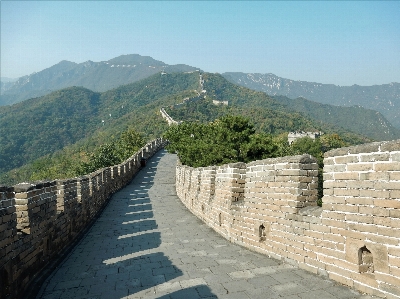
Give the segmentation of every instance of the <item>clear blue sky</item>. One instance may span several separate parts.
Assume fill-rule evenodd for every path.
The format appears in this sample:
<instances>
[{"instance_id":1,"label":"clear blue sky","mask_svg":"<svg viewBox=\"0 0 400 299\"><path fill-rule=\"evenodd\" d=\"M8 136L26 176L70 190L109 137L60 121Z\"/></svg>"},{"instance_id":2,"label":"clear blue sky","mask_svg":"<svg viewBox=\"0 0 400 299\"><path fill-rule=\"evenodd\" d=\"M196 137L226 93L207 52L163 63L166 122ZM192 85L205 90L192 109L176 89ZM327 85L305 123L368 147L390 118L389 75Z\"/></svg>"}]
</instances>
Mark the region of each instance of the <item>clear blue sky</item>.
<instances>
[{"instance_id":1,"label":"clear blue sky","mask_svg":"<svg viewBox=\"0 0 400 299\"><path fill-rule=\"evenodd\" d=\"M103 61L125 54L138 54L151 57L169 64L186 64L200 68L205 71L222 73L230 71L245 72L272 73L284 78L340 85L368 85L400 82L400 1L313 2L301 1L290 2L276 1L234 2L188 1L142 1L75 1L1 1L1 76L14 78L40 71L64 60L80 63L88 60Z\"/></svg>"}]
</instances>

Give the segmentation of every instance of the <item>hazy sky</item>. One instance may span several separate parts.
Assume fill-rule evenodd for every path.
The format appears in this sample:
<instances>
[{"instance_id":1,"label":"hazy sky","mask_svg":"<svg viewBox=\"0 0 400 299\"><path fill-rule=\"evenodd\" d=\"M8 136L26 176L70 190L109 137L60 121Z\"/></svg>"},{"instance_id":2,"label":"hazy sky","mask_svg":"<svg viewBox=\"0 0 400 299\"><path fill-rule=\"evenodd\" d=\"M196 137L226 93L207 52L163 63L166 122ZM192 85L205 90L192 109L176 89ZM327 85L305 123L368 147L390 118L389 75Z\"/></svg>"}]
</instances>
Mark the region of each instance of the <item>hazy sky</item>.
<instances>
[{"instance_id":1,"label":"hazy sky","mask_svg":"<svg viewBox=\"0 0 400 299\"><path fill-rule=\"evenodd\" d=\"M80 63L88 60L103 61L125 54L138 54L151 57L169 64L186 64L200 68L205 71L222 73L227 71L269 73L290 79L344 85L368 85L400 82L400 1L315 2L299 1L290 2L276 1L232 1L213 2L209 1L159 1L113 1L3 1L1 5L1 76L14 78L40 71L64 60Z\"/></svg>"}]
</instances>

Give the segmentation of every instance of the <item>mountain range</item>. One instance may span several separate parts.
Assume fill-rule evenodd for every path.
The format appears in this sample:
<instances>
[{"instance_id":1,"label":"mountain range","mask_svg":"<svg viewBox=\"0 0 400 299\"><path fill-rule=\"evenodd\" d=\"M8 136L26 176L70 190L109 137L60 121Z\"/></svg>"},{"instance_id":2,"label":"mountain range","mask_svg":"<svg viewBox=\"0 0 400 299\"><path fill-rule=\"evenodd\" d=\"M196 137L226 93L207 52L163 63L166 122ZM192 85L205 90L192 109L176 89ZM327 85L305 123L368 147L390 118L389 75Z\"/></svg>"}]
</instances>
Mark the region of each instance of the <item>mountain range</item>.
<instances>
[{"instance_id":1,"label":"mountain range","mask_svg":"<svg viewBox=\"0 0 400 299\"><path fill-rule=\"evenodd\" d=\"M95 92L82 87L70 87L55 91L45 96L29 99L13 105L3 107L0 111L0 173L19 167L24 164L78 142L88 143L96 143L96 139L100 139L100 143L105 142L110 139L112 135L120 133L129 126L133 126L148 137L159 137L167 127L166 122L157 114L162 105L169 105L186 97L195 95L193 89L199 89L198 71L193 73L156 74L145 79L104 92ZM88 137L93 141L87 141Z\"/></svg>"},{"instance_id":2,"label":"mountain range","mask_svg":"<svg viewBox=\"0 0 400 299\"><path fill-rule=\"evenodd\" d=\"M63 61L42 71L16 79L2 78L1 83L0 106L13 104L27 99L44 95L59 89L74 86L81 86L91 90L101 92L143 79L159 72L187 72L198 70L198 68L182 64L170 65L147 56L142 56L137 54L121 55L121 56L105 61L97 62L89 61L82 63L76 63L68 61ZM400 129L400 83L394 83L370 86L341 86L302 81L298 81L282 78L270 73L266 74L233 72L222 73L225 78L233 83L272 95L282 95L292 99L303 98L319 103L346 107L359 106L378 111L396 127Z\"/></svg>"},{"instance_id":3,"label":"mountain range","mask_svg":"<svg viewBox=\"0 0 400 299\"><path fill-rule=\"evenodd\" d=\"M60 89L73 86L81 86L90 90L100 92L106 91L122 85L135 82L160 72L172 73L173 72L187 72L197 70L197 68L182 64L174 65L168 65L162 62L149 57L135 54L123 55L106 61L98 62L89 61L81 63L76 63L64 60L49 68L33 74L21 77L12 83L8 80L2 81L0 100L0 105L9 105L32 98L41 96Z\"/></svg>"},{"instance_id":4,"label":"mountain range","mask_svg":"<svg viewBox=\"0 0 400 299\"><path fill-rule=\"evenodd\" d=\"M282 95L292 99L303 98L319 103L347 107L360 106L369 109L375 110L379 112L396 127L400 129L400 83L393 83L381 85L367 86L351 85L353 86L339 86L331 84L325 84L302 81L298 81L282 78L272 74L247 73L235 72L229 72L221 74L230 82L256 90L265 92L270 95Z\"/></svg>"},{"instance_id":5,"label":"mountain range","mask_svg":"<svg viewBox=\"0 0 400 299\"><path fill-rule=\"evenodd\" d=\"M13 104L27 99L44 95L59 89L74 86L81 86L97 92L101 92L143 79L159 72L187 72L198 70L198 68L182 64L170 65L147 56L143 56L136 54L118 56L107 61L97 62L89 61L82 63L76 63L68 61L63 61L51 67L36 73L16 79L2 78L0 100L0 106ZM314 102L336 106L348 107L359 106L380 112L391 124L400 130L400 83L394 83L370 86L341 86L302 81L298 81L282 78L270 73L266 74L233 72L222 73L226 79L233 83L272 95L282 95L292 99L303 98Z\"/></svg>"},{"instance_id":6,"label":"mountain range","mask_svg":"<svg viewBox=\"0 0 400 299\"><path fill-rule=\"evenodd\" d=\"M22 77L17 80L2 78L1 104L5 105L0 112L0 173L16 167L79 141L88 139L106 130L109 136L132 123L148 136L157 136L163 132L162 120L157 113L160 108L179 103L186 98L197 97L203 89L208 99L229 102L229 109L219 109L209 103L200 103L188 108L194 113L180 109L179 114L185 118L199 116L203 121L223 113L239 113L254 119L260 129L273 134L294 130L310 128L343 133L356 139L369 138L375 140L390 140L400 138L400 131L386 119L385 114L391 116L394 123L398 120L400 101L399 83L367 87L356 86L344 87L284 79L271 74L252 74L238 73L210 74L188 65L169 65L149 57L137 55L123 55L106 61L78 63L63 61L43 71ZM204 86L200 85L203 73ZM205 111L207 115L198 112Z\"/></svg>"}]
</instances>

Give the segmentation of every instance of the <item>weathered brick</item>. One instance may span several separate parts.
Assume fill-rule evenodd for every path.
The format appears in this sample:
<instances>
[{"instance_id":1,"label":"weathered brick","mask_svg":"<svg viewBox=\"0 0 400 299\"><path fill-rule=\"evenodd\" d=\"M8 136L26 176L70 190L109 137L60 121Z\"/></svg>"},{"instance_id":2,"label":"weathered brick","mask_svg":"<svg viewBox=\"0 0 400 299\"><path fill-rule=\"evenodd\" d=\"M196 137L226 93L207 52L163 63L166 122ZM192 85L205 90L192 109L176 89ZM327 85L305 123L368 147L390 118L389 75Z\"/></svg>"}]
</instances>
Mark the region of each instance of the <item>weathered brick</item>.
<instances>
[{"instance_id":1,"label":"weathered brick","mask_svg":"<svg viewBox=\"0 0 400 299\"><path fill-rule=\"evenodd\" d=\"M359 162L359 156L357 155L349 155L345 156L339 156L334 158L335 163L338 164L344 164L355 163Z\"/></svg>"},{"instance_id":2,"label":"weathered brick","mask_svg":"<svg viewBox=\"0 0 400 299\"><path fill-rule=\"evenodd\" d=\"M358 213L359 211L359 207L358 205L340 204L332 204L333 209L336 211L345 212L354 213Z\"/></svg>"},{"instance_id":3,"label":"weathered brick","mask_svg":"<svg viewBox=\"0 0 400 299\"><path fill-rule=\"evenodd\" d=\"M374 182L372 181L366 180L362 180L361 175L363 174L360 174L360 180L354 181L339 181L344 185L346 186L343 186L349 188L366 189L373 189L374 187ZM324 181L324 185L325 187L325 183Z\"/></svg>"},{"instance_id":4,"label":"weathered brick","mask_svg":"<svg viewBox=\"0 0 400 299\"><path fill-rule=\"evenodd\" d=\"M389 179L392 181L400 181L400 171L394 171L392 172L388 172L389 176Z\"/></svg>"},{"instance_id":5,"label":"weathered brick","mask_svg":"<svg viewBox=\"0 0 400 299\"><path fill-rule=\"evenodd\" d=\"M372 224L356 223L347 223L347 226L348 230L352 230L365 233L371 233L375 234L377 233L377 229L376 225Z\"/></svg>"},{"instance_id":6,"label":"weathered brick","mask_svg":"<svg viewBox=\"0 0 400 299\"><path fill-rule=\"evenodd\" d=\"M393 268L395 267L399 268L395 270L396 272L396 273L400 271L400 257L392 256L388 256L390 268L390 273L393 274ZM400 277L400 272L399 275L395 275L398 277Z\"/></svg>"},{"instance_id":7,"label":"weathered brick","mask_svg":"<svg viewBox=\"0 0 400 299\"><path fill-rule=\"evenodd\" d=\"M368 171L374 169L374 163L352 163L347 165L347 171Z\"/></svg>"},{"instance_id":8,"label":"weathered brick","mask_svg":"<svg viewBox=\"0 0 400 299\"><path fill-rule=\"evenodd\" d=\"M360 162L368 162L385 161L389 161L390 157L390 156L389 152L386 152L382 153L374 153L363 155L362 153L360 156Z\"/></svg>"},{"instance_id":9,"label":"weathered brick","mask_svg":"<svg viewBox=\"0 0 400 299\"><path fill-rule=\"evenodd\" d=\"M367 197L374 198L380 198L385 199L390 197L390 192L388 191L377 190L371 189L367 189L369 190L360 190L360 197L364 197L369 198Z\"/></svg>"},{"instance_id":10,"label":"weathered brick","mask_svg":"<svg viewBox=\"0 0 400 299\"><path fill-rule=\"evenodd\" d=\"M355 198L350 197L348 198L346 198L345 203L351 205L358 205L359 207L359 208L363 206L369 206L373 205L373 198L367 197L353 197Z\"/></svg>"},{"instance_id":11,"label":"weathered brick","mask_svg":"<svg viewBox=\"0 0 400 299\"><path fill-rule=\"evenodd\" d=\"M395 218L400 218L400 209L397 209L393 210L389 210L389 216Z\"/></svg>"},{"instance_id":12,"label":"weathered brick","mask_svg":"<svg viewBox=\"0 0 400 299\"><path fill-rule=\"evenodd\" d=\"M373 220L374 224L379 225L386 226L390 226L391 224L391 219L387 217L379 217L375 216L374 218L373 216Z\"/></svg>"},{"instance_id":13,"label":"weathered brick","mask_svg":"<svg viewBox=\"0 0 400 299\"><path fill-rule=\"evenodd\" d=\"M400 238L400 230L391 228L392 227L378 227L377 229L377 233L380 235L396 238Z\"/></svg>"},{"instance_id":14,"label":"weathered brick","mask_svg":"<svg viewBox=\"0 0 400 299\"><path fill-rule=\"evenodd\" d=\"M396 257L400 258L400 247L398 246L394 247L388 247L388 254Z\"/></svg>"},{"instance_id":15,"label":"weathered brick","mask_svg":"<svg viewBox=\"0 0 400 299\"><path fill-rule=\"evenodd\" d=\"M344 204L346 203L346 199L345 197L329 196L329 195L324 193L323 202L323 207L327 204ZM325 190L324 191L325 193Z\"/></svg>"},{"instance_id":16,"label":"weathered brick","mask_svg":"<svg viewBox=\"0 0 400 299\"><path fill-rule=\"evenodd\" d=\"M359 206L359 213L362 214L368 214L376 216L385 217L389 217L389 212L390 210L384 208L367 206Z\"/></svg>"},{"instance_id":17,"label":"weathered brick","mask_svg":"<svg viewBox=\"0 0 400 299\"><path fill-rule=\"evenodd\" d=\"M367 174L367 179L371 181L388 181L390 178L389 172L371 172ZM375 183L373 188L377 188L376 187ZM361 173L360 175L360 180L361 178Z\"/></svg>"},{"instance_id":18,"label":"weathered brick","mask_svg":"<svg viewBox=\"0 0 400 299\"><path fill-rule=\"evenodd\" d=\"M332 172L334 173L343 172L347 171L347 165L345 164L335 164L333 165L328 165L324 167L324 171L328 173Z\"/></svg>"},{"instance_id":19,"label":"weathered brick","mask_svg":"<svg viewBox=\"0 0 400 299\"><path fill-rule=\"evenodd\" d=\"M359 178L359 174L356 172L351 172L347 171L349 172L342 172L334 173L333 175L335 180L358 180Z\"/></svg>"},{"instance_id":20,"label":"weathered brick","mask_svg":"<svg viewBox=\"0 0 400 299\"><path fill-rule=\"evenodd\" d=\"M321 222L324 225L328 226L332 228L336 227L337 228L346 228L346 223L342 221L338 221L330 219L324 218L323 218Z\"/></svg>"},{"instance_id":21,"label":"weathered brick","mask_svg":"<svg viewBox=\"0 0 400 299\"><path fill-rule=\"evenodd\" d=\"M334 188L334 195L337 196L347 196L356 197L360 196L360 190L358 189L348 189Z\"/></svg>"},{"instance_id":22,"label":"weathered brick","mask_svg":"<svg viewBox=\"0 0 400 299\"><path fill-rule=\"evenodd\" d=\"M370 216L355 214L346 214L346 218L345 216L346 221L356 222L363 223L371 224L374 223L374 218L371 214Z\"/></svg>"},{"instance_id":23,"label":"weathered brick","mask_svg":"<svg viewBox=\"0 0 400 299\"><path fill-rule=\"evenodd\" d=\"M345 214L337 211L332 211L326 210L322 212L321 216L323 219L326 218L338 220L343 221L345 220Z\"/></svg>"},{"instance_id":24,"label":"weathered brick","mask_svg":"<svg viewBox=\"0 0 400 299\"><path fill-rule=\"evenodd\" d=\"M374 188L380 190L399 190L400 188L400 180L399 182L395 181L389 181L391 182L385 181L376 181L374 184Z\"/></svg>"},{"instance_id":25,"label":"weathered brick","mask_svg":"<svg viewBox=\"0 0 400 299\"><path fill-rule=\"evenodd\" d=\"M390 285L396 286L400 286L400 277L395 277L389 274L378 272L376 272L375 275L377 280L385 282Z\"/></svg>"},{"instance_id":26,"label":"weathered brick","mask_svg":"<svg viewBox=\"0 0 400 299\"><path fill-rule=\"evenodd\" d=\"M371 242L381 244L385 244L389 246L395 246L399 245L399 241L397 238L393 238L385 236L382 236L374 234L367 234L365 237Z\"/></svg>"},{"instance_id":27,"label":"weathered brick","mask_svg":"<svg viewBox=\"0 0 400 299\"><path fill-rule=\"evenodd\" d=\"M380 162L375 164L374 169L376 171L400 171L400 163L398 162L392 162L380 163Z\"/></svg>"},{"instance_id":28,"label":"weathered brick","mask_svg":"<svg viewBox=\"0 0 400 299\"><path fill-rule=\"evenodd\" d=\"M392 199L374 199L374 204L375 206L389 208L400 209L400 200Z\"/></svg>"}]
</instances>

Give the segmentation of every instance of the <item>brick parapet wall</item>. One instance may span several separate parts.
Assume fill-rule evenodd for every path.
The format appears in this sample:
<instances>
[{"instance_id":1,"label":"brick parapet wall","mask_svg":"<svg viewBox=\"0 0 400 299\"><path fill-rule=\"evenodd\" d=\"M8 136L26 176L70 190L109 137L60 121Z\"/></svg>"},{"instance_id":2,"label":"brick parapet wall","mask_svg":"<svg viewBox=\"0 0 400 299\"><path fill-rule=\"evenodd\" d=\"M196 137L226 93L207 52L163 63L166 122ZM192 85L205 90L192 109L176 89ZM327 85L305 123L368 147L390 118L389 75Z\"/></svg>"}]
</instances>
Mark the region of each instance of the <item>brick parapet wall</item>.
<instances>
[{"instance_id":1,"label":"brick parapet wall","mask_svg":"<svg viewBox=\"0 0 400 299\"><path fill-rule=\"evenodd\" d=\"M317 206L318 165L315 159L307 155L264 160L252 162L244 166L240 163L220 166L195 169L177 164L177 194L189 209L211 227L229 240L251 249L296 265L311 272L329 276L332 279L366 293L388 298L400 298L400 140L338 149L326 153L324 161L324 195L322 208ZM188 189L194 185L189 182L193 173L198 173L196 185L201 187L195 192Z\"/></svg>"},{"instance_id":2,"label":"brick parapet wall","mask_svg":"<svg viewBox=\"0 0 400 299\"><path fill-rule=\"evenodd\" d=\"M41 270L77 237L101 210L110 198L112 194L127 185L140 169L140 161L142 157L149 158L166 145L163 139L157 139L147 144L131 157L119 165L101 169L88 175L77 178L36 183L23 183L12 187L0 186L0 298L19 298L32 280Z\"/></svg>"},{"instance_id":3,"label":"brick parapet wall","mask_svg":"<svg viewBox=\"0 0 400 299\"><path fill-rule=\"evenodd\" d=\"M388 142L379 142L353 147L337 149L325 154L323 211L321 219L323 224L331 228L330 235L340 239L341 256L331 258L327 263L327 268L341 279L361 290L383 296L387 295L400 297L400 140ZM335 266L339 257L342 262L343 266L339 267Z\"/></svg>"}]
</instances>

